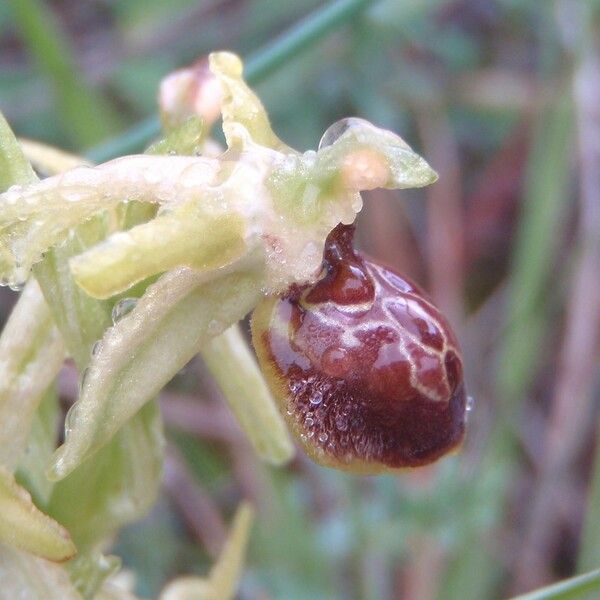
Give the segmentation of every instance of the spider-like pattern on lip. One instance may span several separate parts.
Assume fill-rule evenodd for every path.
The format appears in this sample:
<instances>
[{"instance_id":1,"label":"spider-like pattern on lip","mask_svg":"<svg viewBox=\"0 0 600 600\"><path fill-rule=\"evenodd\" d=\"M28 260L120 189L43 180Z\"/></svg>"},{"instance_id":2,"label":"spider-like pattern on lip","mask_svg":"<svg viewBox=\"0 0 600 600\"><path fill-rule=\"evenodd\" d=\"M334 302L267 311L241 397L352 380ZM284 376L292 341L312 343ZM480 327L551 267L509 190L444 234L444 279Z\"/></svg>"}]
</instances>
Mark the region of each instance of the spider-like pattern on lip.
<instances>
[{"instance_id":1,"label":"spider-like pattern on lip","mask_svg":"<svg viewBox=\"0 0 600 600\"><path fill-rule=\"evenodd\" d=\"M461 357L456 338L443 316L419 288L393 271L363 257L354 250L352 243L354 226L339 225L327 239L321 278L312 286L292 286L284 296L268 298L259 305L253 316L253 340L263 368L288 422L308 454L321 464L366 473L418 466L430 463L460 445L464 436L467 405Z\"/></svg>"}]
</instances>

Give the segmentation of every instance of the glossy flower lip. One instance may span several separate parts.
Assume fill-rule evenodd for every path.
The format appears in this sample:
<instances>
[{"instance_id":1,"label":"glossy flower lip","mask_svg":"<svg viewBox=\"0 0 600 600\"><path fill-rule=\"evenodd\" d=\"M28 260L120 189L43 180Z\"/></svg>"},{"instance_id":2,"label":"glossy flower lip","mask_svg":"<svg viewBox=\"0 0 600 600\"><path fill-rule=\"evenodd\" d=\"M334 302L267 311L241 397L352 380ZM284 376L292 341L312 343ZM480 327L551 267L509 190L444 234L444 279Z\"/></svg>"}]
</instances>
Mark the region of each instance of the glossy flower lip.
<instances>
[{"instance_id":1,"label":"glossy flower lip","mask_svg":"<svg viewBox=\"0 0 600 600\"><path fill-rule=\"evenodd\" d=\"M429 464L460 445L464 437L466 414L466 397L460 353L457 341L445 319L417 287L393 271L365 259L350 249L349 228L341 226L331 234L326 247L324 276L313 286L292 288L286 295L261 302L253 316L253 339L260 361L288 423L307 453L319 464L362 473L374 473Z\"/></svg>"}]
</instances>

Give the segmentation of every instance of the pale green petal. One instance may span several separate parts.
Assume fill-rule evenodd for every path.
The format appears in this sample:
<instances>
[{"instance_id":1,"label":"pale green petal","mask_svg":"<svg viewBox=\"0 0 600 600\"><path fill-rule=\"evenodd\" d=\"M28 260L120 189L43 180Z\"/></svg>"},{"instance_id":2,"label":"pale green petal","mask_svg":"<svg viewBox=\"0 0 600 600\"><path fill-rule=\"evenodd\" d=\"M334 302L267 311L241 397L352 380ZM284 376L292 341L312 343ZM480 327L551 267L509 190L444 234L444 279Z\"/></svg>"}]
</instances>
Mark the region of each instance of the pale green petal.
<instances>
[{"instance_id":1,"label":"pale green petal","mask_svg":"<svg viewBox=\"0 0 600 600\"><path fill-rule=\"evenodd\" d=\"M54 324L51 313L36 281L32 279L27 285L14 308L0 336L0 429L0 463L12 470L16 467L24 451L35 413L45 391L55 378L64 360L65 349L62 337Z\"/></svg>"},{"instance_id":2,"label":"pale green petal","mask_svg":"<svg viewBox=\"0 0 600 600\"><path fill-rule=\"evenodd\" d=\"M248 541L254 514L252 507L247 503L242 503L236 513L227 542L218 559L208 577L184 577L176 579L165 588L160 596L160 600L233 600L242 575Z\"/></svg>"},{"instance_id":3,"label":"pale green petal","mask_svg":"<svg viewBox=\"0 0 600 600\"><path fill-rule=\"evenodd\" d=\"M91 362L85 377L80 397L67 416L65 444L57 451L49 476L55 479L63 478L88 457L109 441L116 431L168 382L211 338L221 333L251 310L260 296L260 277L252 271L229 274L207 282L205 275L184 268L165 275L149 288L134 309L107 331Z\"/></svg>"},{"instance_id":4,"label":"pale green petal","mask_svg":"<svg viewBox=\"0 0 600 600\"><path fill-rule=\"evenodd\" d=\"M36 557L12 547L0 544L0 600L83 600L70 581L69 574L63 566Z\"/></svg>"},{"instance_id":5,"label":"pale green petal","mask_svg":"<svg viewBox=\"0 0 600 600\"><path fill-rule=\"evenodd\" d=\"M260 457L273 464L282 464L293 458L294 448L288 430L276 406L254 356L245 341L238 325L234 325L210 341L201 353L208 368L223 392L231 409Z\"/></svg>"},{"instance_id":6,"label":"pale green petal","mask_svg":"<svg viewBox=\"0 0 600 600\"><path fill-rule=\"evenodd\" d=\"M86 250L89 246L104 238L107 227L105 219L96 216L77 228L63 245L50 250L42 261L34 266L34 274L41 287L54 319L62 335L70 355L75 361L79 370L83 370L89 361L92 347L96 340L100 338L104 329L111 325L111 303L101 302L90 297L76 284L69 269L68 262L71 256Z\"/></svg>"},{"instance_id":7,"label":"pale green petal","mask_svg":"<svg viewBox=\"0 0 600 600\"><path fill-rule=\"evenodd\" d=\"M223 130L229 148L241 148L250 141L265 147L289 151L290 149L276 136L271 127L268 116L261 102L254 92L248 87L243 78L243 63L237 55L227 52L216 52L209 55L209 63L211 71L220 81L223 92L222 108Z\"/></svg>"},{"instance_id":8,"label":"pale green petal","mask_svg":"<svg viewBox=\"0 0 600 600\"><path fill-rule=\"evenodd\" d=\"M4 191L10 186L16 183L28 183L36 180L37 178L30 164L25 158L21 149L11 129L1 113L0 114L0 191Z\"/></svg>"},{"instance_id":9,"label":"pale green petal","mask_svg":"<svg viewBox=\"0 0 600 600\"><path fill-rule=\"evenodd\" d=\"M186 119L184 123L176 126L169 131L164 138L159 140L146 149L145 154L152 155L170 155L174 154L186 156L196 156L201 155L206 135L206 128L203 120L201 116L193 116Z\"/></svg>"},{"instance_id":10,"label":"pale green petal","mask_svg":"<svg viewBox=\"0 0 600 600\"><path fill-rule=\"evenodd\" d=\"M316 175L323 180L333 180L340 188L360 191L378 188L400 189L426 186L436 181L438 176L425 160L414 151L401 137L390 131L377 127L365 120L356 118L349 118L332 125L323 137L322 143L323 147L317 152Z\"/></svg>"},{"instance_id":11,"label":"pale green petal","mask_svg":"<svg viewBox=\"0 0 600 600\"><path fill-rule=\"evenodd\" d=\"M226 266L243 257L246 252L245 235L245 224L241 216L234 212L212 211L210 203L189 202L168 213L160 215L147 223L139 225L127 231L113 234L104 242L73 258L70 263L72 273L78 284L89 294L97 298L106 298L124 291L134 284L150 276L182 266L187 266L198 271L214 270Z\"/></svg>"},{"instance_id":12,"label":"pale green petal","mask_svg":"<svg viewBox=\"0 0 600 600\"><path fill-rule=\"evenodd\" d=\"M29 185L14 185L0 196L0 277L12 285L19 285L25 280L32 266L48 248L64 240L67 231L99 212L114 207L120 202L131 200L163 204L183 203L197 196L198 186L212 182L220 164L213 159L172 156L130 156L114 160L97 167L79 167Z\"/></svg>"},{"instance_id":13,"label":"pale green petal","mask_svg":"<svg viewBox=\"0 0 600 600\"><path fill-rule=\"evenodd\" d=\"M34 140L19 138L18 142L26 158L37 170L45 175L52 175L72 169L81 166L91 166L89 162L80 156L66 152L53 146Z\"/></svg>"},{"instance_id":14,"label":"pale green petal","mask_svg":"<svg viewBox=\"0 0 600 600\"><path fill-rule=\"evenodd\" d=\"M0 465L0 543L9 544L46 559L58 562L68 560L76 553L76 549L66 529L36 508L28 492L16 483L12 474Z\"/></svg>"}]
</instances>

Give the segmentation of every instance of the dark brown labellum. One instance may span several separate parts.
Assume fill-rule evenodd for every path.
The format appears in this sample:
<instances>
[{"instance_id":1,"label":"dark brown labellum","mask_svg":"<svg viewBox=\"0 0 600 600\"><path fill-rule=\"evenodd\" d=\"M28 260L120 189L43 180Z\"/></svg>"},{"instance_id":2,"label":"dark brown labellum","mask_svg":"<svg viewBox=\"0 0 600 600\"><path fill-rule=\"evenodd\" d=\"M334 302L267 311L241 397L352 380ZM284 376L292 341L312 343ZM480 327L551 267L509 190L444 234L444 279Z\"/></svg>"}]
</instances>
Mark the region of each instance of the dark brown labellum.
<instances>
[{"instance_id":1,"label":"dark brown labellum","mask_svg":"<svg viewBox=\"0 0 600 600\"><path fill-rule=\"evenodd\" d=\"M291 288L284 296L267 298L255 309L252 326L254 344L263 370L289 424L309 455L321 464L366 473L424 465L430 463L460 445L464 435L467 408L461 357L457 341L444 317L418 287L393 271L361 256L353 247L353 226L339 225L328 237L325 248L322 277L313 286Z\"/></svg>"}]
</instances>

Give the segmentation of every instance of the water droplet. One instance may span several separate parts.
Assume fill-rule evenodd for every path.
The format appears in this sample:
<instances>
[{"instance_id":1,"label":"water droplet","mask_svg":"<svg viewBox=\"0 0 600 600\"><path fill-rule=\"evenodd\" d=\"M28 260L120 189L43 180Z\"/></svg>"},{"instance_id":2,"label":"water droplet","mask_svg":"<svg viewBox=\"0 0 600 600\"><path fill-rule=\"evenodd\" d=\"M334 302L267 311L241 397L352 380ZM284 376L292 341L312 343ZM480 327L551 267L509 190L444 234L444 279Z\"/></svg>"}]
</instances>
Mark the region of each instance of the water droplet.
<instances>
[{"instance_id":1,"label":"water droplet","mask_svg":"<svg viewBox=\"0 0 600 600\"><path fill-rule=\"evenodd\" d=\"M134 309L137 303L137 298L124 298L114 305L111 314L112 320L114 324L116 324Z\"/></svg>"},{"instance_id":2,"label":"water droplet","mask_svg":"<svg viewBox=\"0 0 600 600\"><path fill-rule=\"evenodd\" d=\"M310 403L314 405L317 405L321 403L323 399L323 394L321 391L317 390L311 394L310 399Z\"/></svg>"},{"instance_id":3,"label":"water droplet","mask_svg":"<svg viewBox=\"0 0 600 600\"><path fill-rule=\"evenodd\" d=\"M311 427L313 424L314 426L314 419L307 417L305 420L305 426L307 427Z\"/></svg>"},{"instance_id":4,"label":"water droplet","mask_svg":"<svg viewBox=\"0 0 600 600\"><path fill-rule=\"evenodd\" d=\"M328 434L324 432L323 432L319 434L318 438L320 442L325 443L328 439Z\"/></svg>"},{"instance_id":5,"label":"water droplet","mask_svg":"<svg viewBox=\"0 0 600 600\"><path fill-rule=\"evenodd\" d=\"M8 283L8 287L12 290L16 292L18 292L22 291L25 285L25 281L12 281Z\"/></svg>"},{"instance_id":6,"label":"water droplet","mask_svg":"<svg viewBox=\"0 0 600 600\"><path fill-rule=\"evenodd\" d=\"M475 400L473 396L468 396L466 402L465 410L468 412L470 412L473 410L475 402Z\"/></svg>"},{"instance_id":7,"label":"water droplet","mask_svg":"<svg viewBox=\"0 0 600 600\"><path fill-rule=\"evenodd\" d=\"M86 367L81 374L80 378L79 387L79 394L81 395L84 389L86 383L88 379L90 372L90 368Z\"/></svg>"},{"instance_id":8,"label":"water droplet","mask_svg":"<svg viewBox=\"0 0 600 600\"><path fill-rule=\"evenodd\" d=\"M76 413L76 404L73 404L68 410L65 417L65 435L69 435L72 431Z\"/></svg>"},{"instance_id":9,"label":"water droplet","mask_svg":"<svg viewBox=\"0 0 600 600\"><path fill-rule=\"evenodd\" d=\"M321 139L318 146L319 150L332 145L347 131L352 128L368 126L373 127L369 122L359 118L353 117L344 118L335 122L326 130Z\"/></svg>"},{"instance_id":10,"label":"water droplet","mask_svg":"<svg viewBox=\"0 0 600 600\"><path fill-rule=\"evenodd\" d=\"M335 420L335 424L337 429L340 431L346 431L348 427L348 420L346 416L342 415L338 415Z\"/></svg>"},{"instance_id":11,"label":"water droplet","mask_svg":"<svg viewBox=\"0 0 600 600\"><path fill-rule=\"evenodd\" d=\"M333 377L343 377L347 372L352 363L347 350L336 346L333 346L326 349L322 357L322 365L324 370Z\"/></svg>"}]
</instances>

